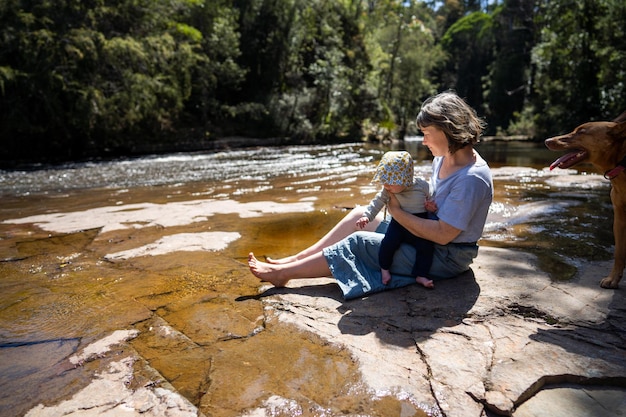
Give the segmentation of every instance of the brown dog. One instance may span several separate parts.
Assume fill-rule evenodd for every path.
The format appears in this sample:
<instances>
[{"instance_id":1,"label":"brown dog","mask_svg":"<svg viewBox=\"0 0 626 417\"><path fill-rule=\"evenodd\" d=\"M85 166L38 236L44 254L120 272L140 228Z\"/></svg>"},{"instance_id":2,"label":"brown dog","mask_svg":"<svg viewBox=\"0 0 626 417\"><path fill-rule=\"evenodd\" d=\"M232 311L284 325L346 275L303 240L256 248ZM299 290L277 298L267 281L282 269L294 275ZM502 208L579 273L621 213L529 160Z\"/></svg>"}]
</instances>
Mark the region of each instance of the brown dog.
<instances>
[{"instance_id":1,"label":"brown dog","mask_svg":"<svg viewBox=\"0 0 626 417\"><path fill-rule=\"evenodd\" d=\"M565 150L571 151L551 164L550 169L559 168L567 168L584 161L592 164L611 181L611 197L614 213L613 229L615 242L614 264L609 276L601 280L600 285L604 288L617 288L625 267L626 257L626 172L622 172L626 169L626 111L612 122L603 121L586 123L579 126L570 133L545 140L545 144L549 149L554 151Z\"/></svg>"}]
</instances>

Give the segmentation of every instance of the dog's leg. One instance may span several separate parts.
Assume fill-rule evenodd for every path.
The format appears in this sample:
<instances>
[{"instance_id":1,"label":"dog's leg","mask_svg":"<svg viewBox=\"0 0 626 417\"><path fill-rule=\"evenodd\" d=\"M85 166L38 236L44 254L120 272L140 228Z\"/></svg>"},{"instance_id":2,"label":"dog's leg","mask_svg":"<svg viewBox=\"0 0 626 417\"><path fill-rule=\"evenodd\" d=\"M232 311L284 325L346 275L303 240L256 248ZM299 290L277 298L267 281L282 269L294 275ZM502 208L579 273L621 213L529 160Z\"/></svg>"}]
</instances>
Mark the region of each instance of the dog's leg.
<instances>
[{"instance_id":1,"label":"dog's leg","mask_svg":"<svg viewBox=\"0 0 626 417\"><path fill-rule=\"evenodd\" d=\"M617 289L625 268L626 256L626 206L619 201L619 197L616 189L614 187L611 191L611 199L613 203L614 217L613 229L615 242L615 256L613 268L609 276L603 279L600 284L603 288Z\"/></svg>"}]
</instances>

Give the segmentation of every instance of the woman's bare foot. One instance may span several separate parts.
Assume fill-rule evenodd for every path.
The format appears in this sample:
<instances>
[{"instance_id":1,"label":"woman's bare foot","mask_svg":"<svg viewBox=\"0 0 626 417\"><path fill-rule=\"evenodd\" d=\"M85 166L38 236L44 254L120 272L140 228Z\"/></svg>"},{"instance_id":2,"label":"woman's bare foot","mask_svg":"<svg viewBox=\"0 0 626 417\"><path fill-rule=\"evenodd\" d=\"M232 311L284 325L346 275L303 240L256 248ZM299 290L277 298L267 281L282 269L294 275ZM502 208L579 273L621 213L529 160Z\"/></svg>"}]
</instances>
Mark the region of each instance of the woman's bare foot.
<instances>
[{"instance_id":1,"label":"woman's bare foot","mask_svg":"<svg viewBox=\"0 0 626 417\"><path fill-rule=\"evenodd\" d=\"M296 255L292 255L290 256L278 259L273 259L269 257L266 256L266 262L270 264L274 264L277 265L290 263L295 261L299 259L297 257Z\"/></svg>"},{"instance_id":2,"label":"woman's bare foot","mask_svg":"<svg viewBox=\"0 0 626 417\"><path fill-rule=\"evenodd\" d=\"M432 280L429 279L424 277L419 276L415 278L417 283L422 285L427 288L434 288L434 284Z\"/></svg>"},{"instance_id":3,"label":"woman's bare foot","mask_svg":"<svg viewBox=\"0 0 626 417\"><path fill-rule=\"evenodd\" d=\"M383 284L386 285L391 281L391 274L389 270L381 269L382 281Z\"/></svg>"},{"instance_id":4,"label":"woman's bare foot","mask_svg":"<svg viewBox=\"0 0 626 417\"><path fill-rule=\"evenodd\" d=\"M263 281L269 282L276 287L284 287L290 279L281 278L281 267L278 265L262 262L257 259L251 251L248 258L248 263L251 273Z\"/></svg>"}]
</instances>

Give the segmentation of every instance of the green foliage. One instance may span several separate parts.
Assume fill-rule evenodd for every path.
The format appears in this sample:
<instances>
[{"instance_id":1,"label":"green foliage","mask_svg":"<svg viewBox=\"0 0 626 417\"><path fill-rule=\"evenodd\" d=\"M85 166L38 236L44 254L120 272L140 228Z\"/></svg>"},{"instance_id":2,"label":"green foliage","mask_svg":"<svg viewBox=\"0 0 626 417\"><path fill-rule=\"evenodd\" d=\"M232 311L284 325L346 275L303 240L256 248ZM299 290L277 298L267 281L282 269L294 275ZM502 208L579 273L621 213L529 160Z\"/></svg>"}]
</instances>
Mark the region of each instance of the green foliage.
<instances>
[{"instance_id":1,"label":"green foliage","mask_svg":"<svg viewBox=\"0 0 626 417\"><path fill-rule=\"evenodd\" d=\"M600 110L604 118L611 118L620 114L626 109L626 62L626 17L626 3L618 0L606 1L605 6L597 16L597 21L595 25L598 35L595 47L595 58L599 61L598 82L600 89Z\"/></svg>"},{"instance_id":2,"label":"green foliage","mask_svg":"<svg viewBox=\"0 0 626 417\"><path fill-rule=\"evenodd\" d=\"M422 100L436 91L437 87L429 75L443 62L444 54L436 43L434 21L430 12L421 2L388 2L384 7L380 7L369 16L366 37L366 42L373 69L368 80L377 91L378 111L370 116L372 120L391 132L389 135L402 138L405 134L410 122L416 115Z\"/></svg>"},{"instance_id":3,"label":"green foliage","mask_svg":"<svg viewBox=\"0 0 626 417\"><path fill-rule=\"evenodd\" d=\"M10 140L8 150L21 150L24 138L41 152L80 156L90 147L102 150L112 146L133 146L129 140L135 133L154 134L169 128L181 110L191 91L190 72L196 62L193 46L198 34L190 30L180 37L180 26L175 20L188 3L145 1L129 1L115 8L107 6L103 1L88 6L75 1L47 2L33 2L29 10L25 10L16 2L6 7L0 20L4 23L1 60L11 65L11 71L3 71L1 113L2 134Z\"/></svg>"},{"instance_id":4,"label":"green foliage","mask_svg":"<svg viewBox=\"0 0 626 417\"><path fill-rule=\"evenodd\" d=\"M561 2L541 2L537 20L540 25L539 40L533 48L532 60L535 71L535 95L533 103L537 109L540 132L546 134L569 130L582 122L592 119L610 120L626 109L626 93L624 61L626 50L624 22L626 7L623 2L611 0L569 0Z\"/></svg>"},{"instance_id":5,"label":"green foliage","mask_svg":"<svg viewBox=\"0 0 626 417\"><path fill-rule=\"evenodd\" d=\"M499 128L512 134L524 134L519 131L524 130L533 137L534 127L527 124L531 119L524 117L520 118L522 113L527 114L524 110L530 91L530 52L533 45L534 10L534 1L522 0L508 0L503 5L496 8L493 13L494 51L494 57L488 65L489 73L483 79L483 90L485 114L491 126ZM516 119L516 126L508 126ZM527 122L521 124L522 119Z\"/></svg>"},{"instance_id":6,"label":"green foliage","mask_svg":"<svg viewBox=\"0 0 626 417\"><path fill-rule=\"evenodd\" d=\"M493 60L494 55L495 39L493 28L493 15L482 12L473 12L459 19L448 29L442 38L441 43L447 54L448 59L442 79L444 87L454 89L472 105L478 110L482 110L483 96L483 80L487 76L489 65Z\"/></svg>"},{"instance_id":7,"label":"green foliage","mask_svg":"<svg viewBox=\"0 0 626 417\"><path fill-rule=\"evenodd\" d=\"M0 67L0 92L3 96L5 93L5 82L14 82L18 74L13 68L9 67Z\"/></svg>"},{"instance_id":8,"label":"green foliage","mask_svg":"<svg viewBox=\"0 0 626 417\"><path fill-rule=\"evenodd\" d=\"M5 0L0 3L0 135L4 139L0 160L45 156L62 158L163 149L182 141L189 147L202 147L207 140L226 135L263 137L280 136L302 141L357 140L361 138L403 138L426 96L452 87L487 119L491 133L543 135L569 129L584 120L612 118L626 109L626 3L615 0L505 0L497 3L472 0L421 1L411 0L123 0L115 2L108 0Z\"/></svg>"},{"instance_id":9,"label":"green foliage","mask_svg":"<svg viewBox=\"0 0 626 417\"><path fill-rule=\"evenodd\" d=\"M513 112L512 119L506 130L499 133L502 135L518 135L533 138L537 137L536 126L536 115L534 109L529 106L525 106L521 112Z\"/></svg>"},{"instance_id":10,"label":"green foliage","mask_svg":"<svg viewBox=\"0 0 626 417\"><path fill-rule=\"evenodd\" d=\"M214 131L218 126L231 123L236 114L236 97L240 86L244 79L246 71L237 62L241 55L240 46L240 34L238 27L239 12L224 2L206 0L202 8L196 10L189 18L190 25L198 29L203 35L197 63L193 68L192 82L193 86L190 98L186 101L185 108L187 114L202 129L208 132ZM245 101L240 106L243 113L247 113Z\"/></svg>"},{"instance_id":11,"label":"green foliage","mask_svg":"<svg viewBox=\"0 0 626 417\"><path fill-rule=\"evenodd\" d=\"M247 1L241 10L243 57L252 61L241 61L242 66L250 68L243 90L247 96L241 98L261 101L267 107L267 118L260 120L258 126L266 129L266 134L286 135L300 140L329 139L357 134L364 116L363 105L369 101L365 79L368 72L368 62L357 21L353 18L356 12L351 2L306 1L302 0L267 0L251 6ZM255 49L255 54L245 52L248 48Z\"/></svg>"}]
</instances>

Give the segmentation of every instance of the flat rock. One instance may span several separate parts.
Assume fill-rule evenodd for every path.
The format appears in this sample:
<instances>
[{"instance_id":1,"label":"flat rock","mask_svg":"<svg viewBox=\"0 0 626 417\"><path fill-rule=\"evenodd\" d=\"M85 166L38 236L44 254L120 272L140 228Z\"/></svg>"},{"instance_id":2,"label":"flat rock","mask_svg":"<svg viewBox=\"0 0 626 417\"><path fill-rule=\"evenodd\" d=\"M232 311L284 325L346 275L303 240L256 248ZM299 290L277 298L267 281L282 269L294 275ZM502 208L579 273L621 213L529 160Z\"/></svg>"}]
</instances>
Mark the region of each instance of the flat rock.
<instances>
[{"instance_id":1,"label":"flat rock","mask_svg":"<svg viewBox=\"0 0 626 417\"><path fill-rule=\"evenodd\" d=\"M600 275L611 268L610 261L581 265L578 276L568 282L553 281L537 268L534 256L520 251L487 247L482 247L471 272L455 279L437 282L435 291L415 286L373 295L359 300L344 301L332 280L294 280L284 289L266 289L263 300L279 319L312 331L335 343L347 346L359 360L365 380L376 391L410 394L447 417L466 417L492 415L570 417L574 415L600 415L608 417L622 415L626 399L626 324L626 298L623 290L606 290L599 287ZM585 398L575 402L581 414L572 414L571 406L564 406L567 399Z\"/></svg>"}]
</instances>

